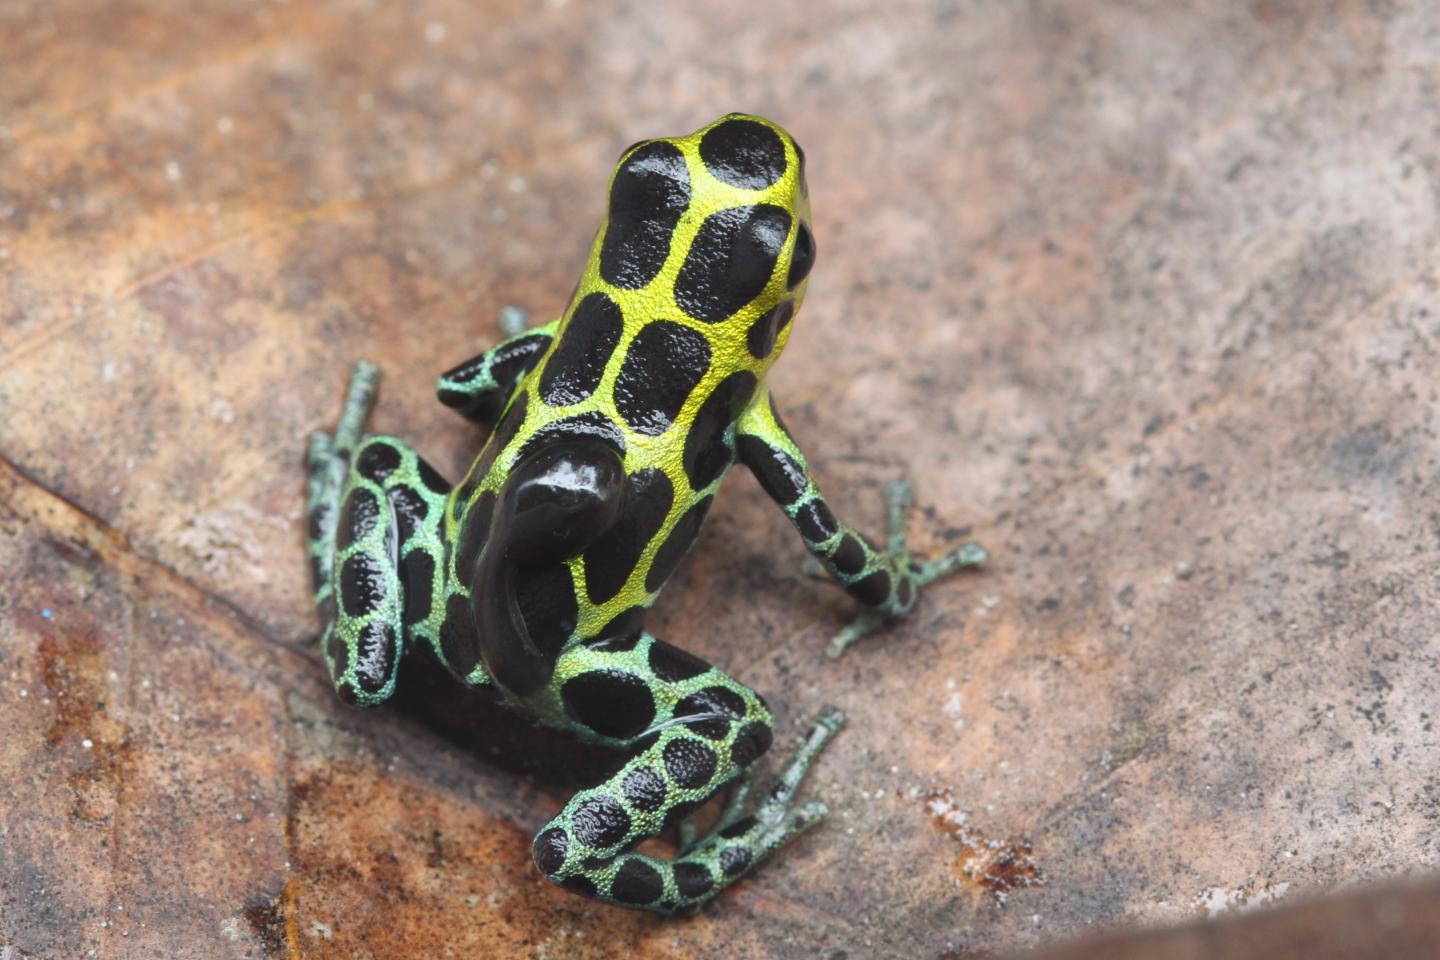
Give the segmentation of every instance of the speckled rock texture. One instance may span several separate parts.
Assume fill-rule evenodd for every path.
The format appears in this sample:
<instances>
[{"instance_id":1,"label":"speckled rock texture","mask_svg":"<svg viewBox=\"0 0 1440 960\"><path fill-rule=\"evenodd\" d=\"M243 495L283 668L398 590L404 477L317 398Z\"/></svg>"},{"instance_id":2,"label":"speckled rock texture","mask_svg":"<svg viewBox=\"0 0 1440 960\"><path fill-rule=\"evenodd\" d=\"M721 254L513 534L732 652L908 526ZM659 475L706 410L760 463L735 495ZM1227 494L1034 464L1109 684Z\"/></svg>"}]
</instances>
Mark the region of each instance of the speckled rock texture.
<instances>
[{"instance_id":1,"label":"speckled rock texture","mask_svg":"<svg viewBox=\"0 0 1440 960\"><path fill-rule=\"evenodd\" d=\"M1414 2L878 2L678 4L520 0L378 3L365 0L24 0L0 5L0 844L0 950L8 957L990 957L1105 928L1186 921L1440 867L1440 583L1440 267L1440 10ZM401 703L362 713L334 700L316 650L301 533L303 437L333 419L351 360L374 359L385 377L373 429L400 434L454 477L483 437L432 399L434 376L497 339L496 312L510 304L547 318L562 307L600 217L611 163L636 139L688 131L730 109L760 112L784 124L806 148L820 260L774 388L838 512L878 534L883 483L907 475L918 487L912 545L931 554L972 535L991 550L988 569L934 586L909 620L831 663L823 647L852 611L839 592L801 573L802 545L750 477L733 473L699 542L650 619L656 633L719 663L770 700L784 747L824 702L851 717L807 784L833 817L692 920L674 923L592 904L545 885L529 862L528 841L596 761L547 743L416 667Z\"/></svg>"}]
</instances>

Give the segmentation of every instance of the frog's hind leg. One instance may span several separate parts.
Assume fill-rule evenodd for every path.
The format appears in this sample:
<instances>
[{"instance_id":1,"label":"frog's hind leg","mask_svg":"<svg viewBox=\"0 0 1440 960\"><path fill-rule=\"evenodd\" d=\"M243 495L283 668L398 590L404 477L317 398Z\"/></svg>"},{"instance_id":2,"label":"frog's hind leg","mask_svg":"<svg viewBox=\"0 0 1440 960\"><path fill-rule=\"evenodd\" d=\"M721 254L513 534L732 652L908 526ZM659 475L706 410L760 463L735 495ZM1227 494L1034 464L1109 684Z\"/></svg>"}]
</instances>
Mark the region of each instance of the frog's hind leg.
<instances>
[{"instance_id":1,"label":"frog's hind leg","mask_svg":"<svg viewBox=\"0 0 1440 960\"><path fill-rule=\"evenodd\" d=\"M434 643L443 611L444 552L441 531L449 484L405 443L391 436L362 437L364 421L375 392L376 374L370 365L357 363L336 433L312 435L309 450L310 552L317 579L316 600L323 621L322 654L340 696L351 703L374 704L392 694L405 642L423 638Z\"/></svg>"},{"instance_id":2,"label":"frog's hind leg","mask_svg":"<svg viewBox=\"0 0 1440 960\"><path fill-rule=\"evenodd\" d=\"M824 818L827 810L818 800L794 806L794 794L810 764L843 721L838 711L828 708L758 808L745 813L751 767L772 741L771 714L756 693L705 662L643 633L623 641L571 648L557 661L555 687L570 723L581 734L617 745L630 757L607 781L576 794L535 839L532 852L540 871L569 890L604 901L669 914L691 913L780 847ZM699 806L734 781L736 786L718 824L703 838L684 837L678 854L668 859L628 852L644 839L685 820Z\"/></svg>"}]
</instances>

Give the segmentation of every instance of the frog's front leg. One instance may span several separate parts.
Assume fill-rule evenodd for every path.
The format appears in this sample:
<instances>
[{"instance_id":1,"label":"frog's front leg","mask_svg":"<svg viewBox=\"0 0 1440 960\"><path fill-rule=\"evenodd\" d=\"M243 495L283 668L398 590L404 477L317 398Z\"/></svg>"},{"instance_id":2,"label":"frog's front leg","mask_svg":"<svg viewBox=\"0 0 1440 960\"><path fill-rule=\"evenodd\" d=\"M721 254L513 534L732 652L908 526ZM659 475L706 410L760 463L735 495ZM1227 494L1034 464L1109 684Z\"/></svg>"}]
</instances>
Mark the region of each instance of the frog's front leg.
<instances>
[{"instance_id":1,"label":"frog's front leg","mask_svg":"<svg viewBox=\"0 0 1440 960\"><path fill-rule=\"evenodd\" d=\"M748 815L743 808L750 767L772 744L771 714L756 693L706 662L643 633L574 647L559 656L547 696L564 717L558 724L628 753L628 760L605 782L576 794L535 839L532 853L541 872L567 889L599 900L670 914L691 913L784 844L822 819L827 811L818 800L792 807L793 796L810 763L843 722L838 710L823 710L815 727L761 804ZM700 839L688 839L670 859L628 852L640 842L679 822L738 777L741 785L713 830Z\"/></svg>"},{"instance_id":2,"label":"frog's front leg","mask_svg":"<svg viewBox=\"0 0 1440 960\"><path fill-rule=\"evenodd\" d=\"M309 548L316 585L315 600L323 621L322 654L340 696L348 702L369 705L385 700L394 690L399 661L407 644L421 638L434 644L443 614L444 547L440 536L449 484L405 443L393 437L361 435L378 380L374 366L362 363L355 366L342 413L334 435L318 432L310 439L308 500Z\"/></svg>"},{"instance_id":3,"label":"frog's front leg","mask_svg":"<svg viewBox=\"0 0 1440 960\"><path fill-rule=\"evenodd\" d=\"M884 551L875 549L861 534L836 519L821 494L803 455L785 427L768 394L755 400L736 426L738 458L752 470L763 488L785 511L822 567L865 609L832 639L828 653L837 658L850 644L889 620L904 615L913 607L921 587L954 570L981 565L986 559L984 549L972 542L927 563L911 557L905 546L904 516L911 496L907 483L890 484L886 489L888 538Z\"/></svg>"},{"instance_id":4,"label":"frog's front leg","mask_svg":"<svg viewBox=\"0 0 1440 960\"><path fill-rule=\"evenodd\" d=\"M456 366L442 375L437 384L437 395L440 401L472 421L481 422L493 419L500 411L519 379L531 370L550 346L559 322L559 318L534 329L521 329L494 347ZM507 331L514 326L513 322L504 326Z\"/></svg>"}]
</instances>

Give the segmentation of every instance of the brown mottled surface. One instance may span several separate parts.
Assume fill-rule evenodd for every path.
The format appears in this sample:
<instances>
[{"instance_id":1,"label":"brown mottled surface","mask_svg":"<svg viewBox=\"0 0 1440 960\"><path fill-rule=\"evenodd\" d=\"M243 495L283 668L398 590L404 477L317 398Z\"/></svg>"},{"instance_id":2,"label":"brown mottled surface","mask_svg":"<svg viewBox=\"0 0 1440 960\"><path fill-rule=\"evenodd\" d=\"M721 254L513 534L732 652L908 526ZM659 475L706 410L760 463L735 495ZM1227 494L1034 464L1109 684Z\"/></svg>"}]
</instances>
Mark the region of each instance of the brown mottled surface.
<instances>
[{"instance_id":1,"label":"brown mottled surface","mask_svg":"<svg viewBox=\"0 0 1440 960\"><path fill-rule=\"evenodd\" d=\"M1435 956L1440 940L1440 882L1433 878L1421 883L1368 885L1340 895L1298 898L1300 902L1207 923L1195 923L1161 931L1145 931L1086 938L1070 944L1026 954L1024 960L1273 960L1278 957L1316 960L1426 960Z\"/></svg>"},{"instance_id":2,"label":"brown mottled surface","mask_svg":"<svg viewBox=\"0 0 1440 960\"><path fill-rule=\"evenodd\" d=\"M1439 591L1440 171L1440 16L1429 2L1289 2L677 4L673 3L56 0L0 4L0 849L0 946L19 957L708 956L980 956L1107 926L1162 923L1440 866ZM768 696L786 733L832 700L852 717L806 788L834 808L832 820L690 922L670 923L586 903L543 885L528 864L527 839L567 794L490 760L498 722L415 704L357 713L333 701L314 650L300 527L302 437L333 418L351 359L377 359L386 377L373 428L402 434L453 477L480 439L430 396L435 373L497 339L493 316L508 303L548 316L561 306L602 210L605 178L620 147L646 135L686 131L731 108L773 115L806 145L821 260L775 388L841 513L875 530L882 482L908 473L919 487L914 545L933 552L973 531L993 552L989 570L933 588L911 620L833 664L822 648L849 612L841 595L798 574L801 546L751 480L736 474L652 621L658 633L718 661Z\"/></svg>"}]
</instances>

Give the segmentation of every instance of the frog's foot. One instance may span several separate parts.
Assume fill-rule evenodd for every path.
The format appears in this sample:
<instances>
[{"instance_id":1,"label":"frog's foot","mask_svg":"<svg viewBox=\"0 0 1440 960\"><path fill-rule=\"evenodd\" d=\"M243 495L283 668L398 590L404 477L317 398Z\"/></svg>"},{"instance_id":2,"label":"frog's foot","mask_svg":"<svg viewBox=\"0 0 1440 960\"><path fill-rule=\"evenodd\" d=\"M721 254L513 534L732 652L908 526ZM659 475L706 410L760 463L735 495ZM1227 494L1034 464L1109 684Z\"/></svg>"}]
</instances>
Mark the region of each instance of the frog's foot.
<instances>
[{"instance_id":1,"label":"frog's foot","mask_svg":"<svg viewBox=\"0 0 1440 960\"><path fill-rule=\"evenodd\" d=\"M911 556L906 548L905 520L911 503L912 489L909 483L901 481L887 484L884 491L887 517L887 539L884 559L887 563L893 588L881 602L866 608L832 638L827 651L830 658L839 658L851 644L890 621L906 614L912 609L922 588L932 582L953 572L982 565L987 559L986 550L973 540L930 561L921 561Z\"/></svg>"},{"instance_id":2,"label":"frog's foot","mask_svg":"<svg viewBox=\"0 0 1440 960\"><path fill-rule=\"evenodd\" d=\"M342 409L334 434L316 430L309 437L306 455L307 477L307 542L316 594L315 602L320 605L329 594L332 568L332 548L343 487L353 453L359 443L378 388L378 369L373 365L362 360L353 366Z\"/></svg>"},{"instance_id":3,"label":"frog's foot","mask_svg":"<svg viewBox=\"0 0 1440 960\"><path fill-rule=\"evenodd\" d=\"M449 484L402 441L392 437L364 436L364 424L377 391L378 373L373 365L356 363L335 433L315 432L307 448L308 482L309 551L316 580L315 600L324 626L321 653L339 694L350 703L377 704L393 692L399 662L408 642L418 638L434 643L443 606L443 565L442 526Z\"/></svg>"},{"instance_id":4,"label":"frog's foot","mask_svg":"<svg viewBox=\"0 0 1440 960\"><path fill-rule=\"evenodd\" d=\"M497 322L502 334L506 337L513 337L528 330L529 320L528 314L524 309L511 305L501 306L498 312Z\"/></svg>"},{"instance_id":5,"label":"frog's foot","mask_svg":"<svg viewBox=\"0 0 1440 960\"><path fill-rule=\"evenodd\" d=\"M817 799L796 807L792 806L794 795L808 770L830 739L844 726L844 715L838 708L826 705L818 715L811 730L754 812L746 812L753 785L753 767L735 781L723 811L708 835L697 837L693 818L687 817L679 826L679 855L683 857L703 856L707 850L725 847L724 841L741 838L757 862L825 818L828 812L826 805Z\"/></svg>"},{"instance_id":6,"label":"frog's foot","mask_svg":"<svg viewBox=\"0 0 1440 960\"><path fill-rule=\"evenodd\" d=\"M319 481L321 485L316 492L333 499L343 481L344 473L351 455L363 436L364 426L374 402L378 387L379 373L375 365L359 360L353 366L340 416L333 434L318 430L310 435L307 451L307 464L312 482Z\"/></svg>"},{"instance_id":7,"label":"frog's foot","mask_svg":"<svg viewBox=\"0 0 1440 960\"><path fill-rule=\"evenodd\" d=\"M507 339L445 372L437 381L437 397L442 403L474 422L490 422L501 413L521 378L532 369L551 344L559 323L558 319L539 327L529 328L527 315L516 307L504 307L499 311L498 323Z\"/></svg>"},{"instance_id":8,"label":"frog's foot","mask_svg":"<svg viewBox=\"0 0 1440 960\"><path fill-rule=\"evenodd\" d=\"M732 882L804 832L825 819L829 811L823 801L813 800L795 806L794 796L805 775L826 744L843 727L843 712L828 705L819 713L811 730L759 805L747 815L745 808L751 785L748 775L737 784L715 828L703 838L691 839L680 849L679 857L706 865L715 875L724 875ZM682 912L692 912L701 905L697 903Z\"/></svg>"},{"instance_id":9,"label":"frog's foot","mask_svg":"<svg viewBox=\"0 0 1440 960\"><path fill-rule=\"evenodd\" d=\"M773 852L824 817L826 808L815 801L791 807L795 790L823 745L840 728L842 716L831 708L822 713L813 732L754 811L747 813L751 766L772 744L771 715L757 694L710 665L643 632L614 645L576 646L562 653L555 666L556 686L551 692L576 733L629 751L628 760L603 783L577 793L534 839L533 856L542 873L568 890L606 902L673 915L693 912ZM728 785L734 786L716 827L698 841L684 820ZM662 858L631 852L641 841L679 823L682 841L674 857Z\"/></svg>"}]
</instances>

